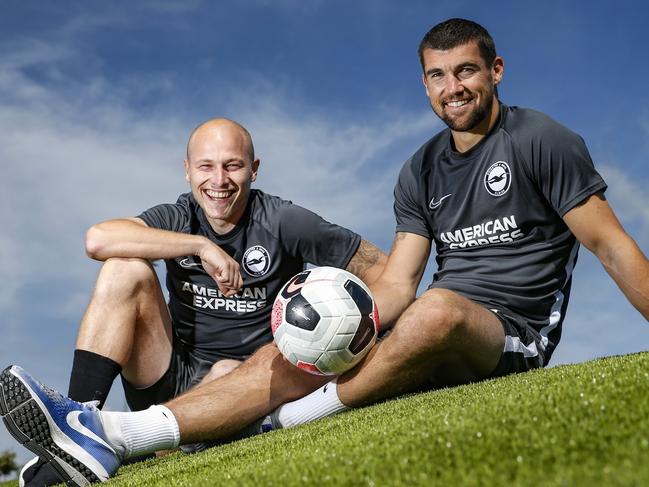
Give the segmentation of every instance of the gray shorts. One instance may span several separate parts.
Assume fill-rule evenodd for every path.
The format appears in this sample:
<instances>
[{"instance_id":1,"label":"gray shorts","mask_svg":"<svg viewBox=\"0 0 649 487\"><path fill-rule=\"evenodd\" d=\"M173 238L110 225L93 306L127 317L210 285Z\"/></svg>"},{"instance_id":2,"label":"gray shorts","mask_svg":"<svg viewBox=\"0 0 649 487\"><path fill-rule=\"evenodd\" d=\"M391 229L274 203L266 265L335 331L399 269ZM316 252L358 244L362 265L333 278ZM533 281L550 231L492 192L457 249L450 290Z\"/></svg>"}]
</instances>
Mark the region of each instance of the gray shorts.
<instances>
[{"instance_id":1,"label":"gray shorts","mask_svg":"<svg viewBox=\"0 0 649 487\"><path fill-rule=\"evenodd\" d=\"M212 365L225 357L220 357L213 361L206 360L198 357L175 339L172 350L172 354L169 367L162 377L154 384L146 388L140 389L133 386L122 375L121 378L127 403L132 411L136 411L145 409L152 405L164 403L186 391L199 383L210 370Z\"/></svg>"},{"instance_id":2,"label":"gray shorts","mask_svg":"<svg viewBox=\"0 0 649 487\"><path fill-rule=\"evenodd\" d=\"M501 322L505 333L505 346L500 359L495 369L489 377L498 377L514 373L527 371L532 369L545 367L550 358L546 356L542 337L523 317L506 310L491 309Z\"/></svg>"}]
</instances>

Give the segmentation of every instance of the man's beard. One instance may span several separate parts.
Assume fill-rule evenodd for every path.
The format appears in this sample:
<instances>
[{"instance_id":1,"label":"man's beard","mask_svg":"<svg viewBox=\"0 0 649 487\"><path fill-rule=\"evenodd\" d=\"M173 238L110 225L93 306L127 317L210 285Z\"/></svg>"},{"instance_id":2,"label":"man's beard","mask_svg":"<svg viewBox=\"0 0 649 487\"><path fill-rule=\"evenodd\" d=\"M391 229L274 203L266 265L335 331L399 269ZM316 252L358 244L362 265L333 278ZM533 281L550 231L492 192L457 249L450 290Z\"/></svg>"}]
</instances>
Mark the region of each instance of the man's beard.
<instances>
[{"instance_id":1,"label":"man's beard","mask_svg":"<svg viewBox=\"0 0 649 487\"><path fill-rule=\"evenodd\" d=\"M441 113L439 113L433 108L435 112L450 129L457 132L464 132L472 130L484 120L491 112L493 104L493 89L491 92L486 94L485 103L481 106L477 106L470 114L468 118L464 121L449 117L442 108Z\"/></svg>"}]
</instances>

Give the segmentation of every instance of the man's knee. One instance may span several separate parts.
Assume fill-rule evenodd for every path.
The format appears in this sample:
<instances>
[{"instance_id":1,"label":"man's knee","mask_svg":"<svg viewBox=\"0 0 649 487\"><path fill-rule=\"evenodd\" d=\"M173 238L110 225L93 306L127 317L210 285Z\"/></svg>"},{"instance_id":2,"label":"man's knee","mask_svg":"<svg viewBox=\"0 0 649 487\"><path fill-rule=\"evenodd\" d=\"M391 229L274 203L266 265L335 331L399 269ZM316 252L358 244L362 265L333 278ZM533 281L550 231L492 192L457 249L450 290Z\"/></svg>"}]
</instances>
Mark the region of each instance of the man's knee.
<instances>
[{"instance_id":1,"label":"man's knee","mask_svg":"<svg viewBox=\"0 0 649 487\"><path fill-rule=\"evenodd\" d=\"M466 311L462 305L462 298L450 291L442 289L434 289L425 293L410 306L402 316L395 328L396 335L401 335L410 342L410 347L419 348L423 353L427 350L436 351L443 349L450 349L464 331L467 318Z\"/></svg>"},{"instance_id":2,"label":"man's knee","mask_svg":"<svg viewBox=\"0 0 649 487\"><path fill-rule=\"evenodd\" d=\"M211 381L217 379L226 375L231 372L239 366L242 362L238 360L230 359L223 359L213 364L208 373L203 380L203 382Z\"/></svg>"},{"instance_id":3,"label":"man's knee","mask_svg":"<svg viewBox=\"0 0 649 487\"><path fill-rule=\"evenodd\" d=\"M446 384L462 383L484 377L493 370L500 356L504 342L504 333L499 319L486 309L454 292L442 289L434 289L425 293L408 308L395 327L394 331L386 341L393 338L392 358L403 366L411 366L418 363L426 363L430 365L431 373Z\"/></svg>"},{"instance_id":4,"label":"man's knee","mask_svg":"<svg viewBox=\"0 0 649 487\"><path fill-rule=\"evenodd\" d=\"M104 262L98 277L95 292L96 295L110 296L115 295L122 295L133 296L138 292L143 290L150 291L159 286L156 274L151 263L145 259L127 258L111 258Z\"/></svg>"}]
</instances>

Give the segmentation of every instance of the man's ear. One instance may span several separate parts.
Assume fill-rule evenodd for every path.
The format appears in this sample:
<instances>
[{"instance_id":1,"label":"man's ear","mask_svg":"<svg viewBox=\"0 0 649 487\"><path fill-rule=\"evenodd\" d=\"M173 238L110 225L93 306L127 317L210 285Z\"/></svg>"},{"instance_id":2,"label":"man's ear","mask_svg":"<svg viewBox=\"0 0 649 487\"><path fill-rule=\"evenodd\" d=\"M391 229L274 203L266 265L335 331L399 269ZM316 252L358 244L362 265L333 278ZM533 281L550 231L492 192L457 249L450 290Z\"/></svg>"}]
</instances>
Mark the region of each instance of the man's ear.
<instances>
[{"instance_id":1,"label":"man's ear","mask_svg":"<svg viewBox=\"0 0 649 487\"><path fill-rule=\"evenodd\" d=\"M255 182L254 181L256 180L259 167L260 163L260 159L255 159L252 163L252 170L251 181Z\"/></svg>"},{"instance_id":2,"label":"man's ear","mask_svg":"<svg viewBox=\"0 0 649 487\"><path fill-rule=\"evenodd\" d=\"M492 68L492 73L495 85L497 85L501 82L504 75L504 61L502 57L498 56L494 60Z\"/></svg>"}]
</instances>

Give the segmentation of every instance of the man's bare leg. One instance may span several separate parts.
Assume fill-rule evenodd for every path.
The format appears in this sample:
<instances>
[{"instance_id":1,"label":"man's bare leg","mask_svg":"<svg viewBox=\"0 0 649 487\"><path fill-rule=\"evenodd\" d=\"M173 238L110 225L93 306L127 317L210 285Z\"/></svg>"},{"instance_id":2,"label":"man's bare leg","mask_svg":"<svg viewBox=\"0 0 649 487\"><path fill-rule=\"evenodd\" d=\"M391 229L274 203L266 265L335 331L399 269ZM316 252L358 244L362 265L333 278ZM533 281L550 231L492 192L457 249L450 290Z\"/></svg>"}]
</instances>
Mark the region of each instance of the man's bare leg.
<instances>
[{"instance_id":1,"label":"man's bare leg","mask_svg":"<svg viewBox=\"0 0 649 487\"><path fill-rule=\"evenodd\" d=\"M274 412L270 418L274 427L290 427L334 414L345 409L369 404L415 390L457 385L486 378L495 369L504 348L505 334L499 319L491 312L469 300L451 291L437 289L426 292L405 311L388 337L376 345L359 365L339 378L336 384L330 384L305 397L284 405Z\"/></svg>"},{"instance_id":2,"label":"man's bare leg","mask_svg":"<svg viewBox=\"0 0 649 487\"><path fill-rule=\"evenodd\" d=\"M171 325L168 311L155 273L149 261L135 259L109 259L103 265L98 277L95 289L80 326L70 379L68 395L78 402L97 401L101 409L116 377L121 371L135 387L146 387L156 382L168 368L171 355ZM28 471L21 471L21 479L36 485L53 485L61 480L51 463L46 463L44 458L31 463Z\"/></svg>"},{"instance_id":3,"label":"man's bare leg","mask_svg":"<svg viewBox=\"0 0 649 487\"><path fill-rule=\"evenodd\" d=\"M345 405L356 407L372 403L418 389L429 383L438 386L450 386L481 380L492 373L499 361L504 348L505 338L503 326L494 313L450 290L434 289L425 293L406 310L395 326L393 332L375 347L360 365L342 376L338 382L339 397Z\"/></svg>"},{"instance_id":4,"label":"man's bare leg","mask_svg":"<svg viewBox=\"0 0 649 487\"><path fill-rule=\"evenodd\" d=\"M172 411L180 429L181 443L189 443L229 437L282 404L306 395L328 381L330 378L309 374L297 368L285 360L275 345L269 344L261 348L250 358L234 370L218 379L201 385L174 399L165 405Z\"/></svg>"},{"instance_id":5,"label":"man's bare leg","mask_svg":"<svg viewBox=\"0 0 649 487\"><path fill-rule=\"evenodd\" d=\"M311 392L326 382L327 378L311 375L289 364L272 344L263 347L246 362L221 378L198 387L164 405L133 413L102 412L83 409L82 413L97 434L111 446L103 455L105 467L100 468L83 453L76 460L87 467L92 464L101 479L114 473L120 462L131 457L164 449L175 448L179 444L229 437L282 404L308 394L305 398L288 405L298 404L312 396ZM359 406L418 389L429 384L456 384L484 378L495 369L504 347L504 331L498 319L489 311L449 291L435 290L426 293L406 310L392 334L377 346L356 369L344 375L336 388L321 387L322 392L337 390L336 400L349 406ZM10 387L20 388L19 397L31 395L26 385L20 386L10 374L37 390L37 385L13 367L4 373ZM58 421L62 421L61 398L56 398L57 407L50 410L40 409L40 415L57 415ZM33 431L23 424L21 435L31 436ZM79 404L71 402L68 408L79 411ZM40 394L51 394L40 388ZM56 450L48 451L52 455L58 455ZM328 415L319 414L309 420ZM15 424L16 419L8 412Z\"/></svg>"},{"instance_id":6,"label":"man's bare leg","mask_svg":"<svg viewBox=\"0 0 649 487\"><path fill-rule=\"evenodd\" d=\"M338 393L343 404L354 407L368 404L420 388L431 380L440 385L453 385L481 379L489 375L497 365L504 347L505 336L501 323L493 313L465 298L447 290L433 290L426 293L409 307L388 337L374 348L363 362L338 380ZM202 441L230 436L283 403L307 394L325 383L327 379L302 372L283 359L275 346L269 345L262 348L238 368L220 379L197 388L173 400L166 405L173 413L179 425L182 442Z\"/></svg>"},{"instance_id":7,"label":"man's bare leg","mask_svg":"<svg viewBox=\"0 0 649 487\"><path fill-rule=\"evenodd\" d=\"M375 347L358 367L341 377L337 388L339 397L347 406L360 406L421 388L429 384L457 384L485 378L494 370L502 353L505 338L502 326L493 313L454 293L442 290L434 290L426 293L408 308L389 337ZM271 344L261 348L247 361L221 378L193 389L164 405L133 413L99 413L107 440L115 447L120 459L148 452L176 447L180 443L189 443L229 437L286 402L305 396L327 382L327 378L306 373L286 361L275 346Z\"/></svg>"},{"instance_id":8,"label":"man's bare leg","mask_svg":"<svg viewBox=\"0 0 649 487\"><path fill-rule=\"evenodd\" d=\"M112 360L121 366L123 376L135 387L148 387L161 378L169 366L172 348L170 316L155 271L147 260L114 258L107 260L101 268L93 295L82 320L78 334L76 345L77 350L84 350Z\"/></svg>"}]
</instances>

